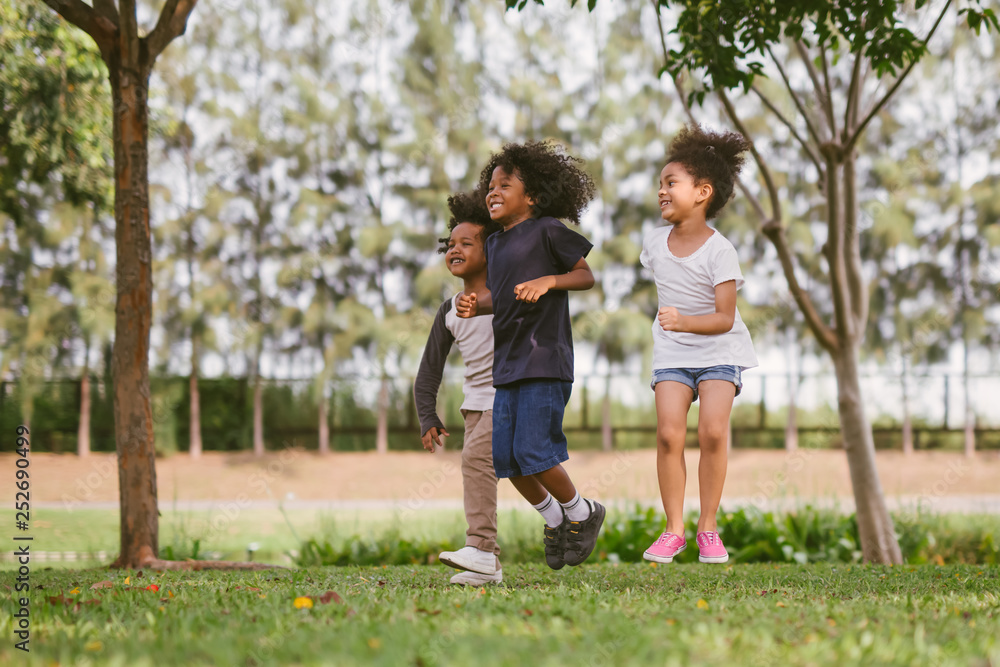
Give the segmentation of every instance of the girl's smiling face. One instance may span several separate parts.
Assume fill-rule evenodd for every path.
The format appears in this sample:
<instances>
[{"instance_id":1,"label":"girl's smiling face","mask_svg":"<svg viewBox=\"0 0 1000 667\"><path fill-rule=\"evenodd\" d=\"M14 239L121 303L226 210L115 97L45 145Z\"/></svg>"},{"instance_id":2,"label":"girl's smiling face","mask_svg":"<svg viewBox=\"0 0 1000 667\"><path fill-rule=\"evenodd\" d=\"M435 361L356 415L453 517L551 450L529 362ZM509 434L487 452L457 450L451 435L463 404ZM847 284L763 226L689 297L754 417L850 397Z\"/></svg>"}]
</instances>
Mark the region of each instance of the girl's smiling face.
<instances>
[{"instance_id":1,"label":"girl's smiling face","mask_svg":"<svg viewBox=\"0 0 1000 667\"><path fill-rule=\"evenodd\" d=\"M672 224L677 224L690 218L697 207L707 203L713 192L711 184L707 182L697 184L694 178L680 162L672 162L665 165L660 175L658 198L662 218Z\"/></svg>"},{"instance_id":2,"label":"girl's smiling face","mask_svg":"<svg viewBox=\"0 0 1000 667\"><path fill-rule=\"evenodd\" d=\"M499 223L506 229L531 217L535 200L525 194L524 184L516 173L510 174L505 171L503 167L499 166L494 169L489 185L486 200L491 219Z\"/></svg>"},{"instance_id":3,"label":"girl's smiling face","mask_svg":"<svg viewBox=\"0 0 1000 667\"><path fill-rule=\"evenodd\" d=\"M454 276L461 278L469 278L481 272L485 272L487 268L486 256L482 237L483 227L469 222L464 222L455 226L451 233L445 258L447 267Z\"/></svg>"}]
</instances>

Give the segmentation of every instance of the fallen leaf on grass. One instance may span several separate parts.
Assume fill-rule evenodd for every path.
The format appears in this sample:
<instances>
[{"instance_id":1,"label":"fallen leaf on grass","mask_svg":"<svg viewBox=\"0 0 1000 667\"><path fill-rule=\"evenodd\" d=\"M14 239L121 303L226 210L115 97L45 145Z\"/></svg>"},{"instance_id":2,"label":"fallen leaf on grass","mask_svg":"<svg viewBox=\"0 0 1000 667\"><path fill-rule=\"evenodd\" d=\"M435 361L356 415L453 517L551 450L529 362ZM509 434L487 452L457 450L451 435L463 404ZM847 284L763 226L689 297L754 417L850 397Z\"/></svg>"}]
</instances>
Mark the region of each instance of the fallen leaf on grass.
<instances>
[{"instance_id":1,"label":"fallen leaf on grass","mask_svg":"<svg viewBox=\"0 0 1000 667\"><path fill-rule=\"evenodd\" d=\"M67 598L61 595L56 596L49 596L47 599L51 605L55 605L67 603L72 601L72 598Z\"/></svg>"},{"instance_id":2,"label":"fallen leaf on grass","mask_svg":"<svg viewBox=\"0 0 1000 667\"><path fill-rule=\"evenodd\" d=\"M94 584L90 587L91 590L95 590L107 588L113 588L113 582L109 580L105 580Z\"/></svg>"},{"instance_id":3,"label":"fallen leaf on grass","mask_svg":"<svg viewBox=\"0 0 1000 667\"><path fill-rule=\"evenodd\" d=\"M125 586L130 585L130 576L127 576L123 583L124 583Z\"/></svg>"},{"instance_id":4,"label":"fallen leaf on grass","mask_svg":"<svg viewBox=\"0 0 1000 667\"><path fill-rule=\"evenodd\" d=\"M71 590L69 594L74 595L80 593L80 591L79 587L76 587L72 590Z\"/></svg>"},{"instance_id":5,"label":"fallen leaf on grass","mask_svg":"<svg viewBox=\"0 0 1000 667\"><path fill-rule=\"evenodd\" d=\"M709 604L703 599L699 599L696 604L697 608L700 609L704 610L709 608Z\"/></svg>"},{"instance_id":6,"label":"fallen leaf on grass","mask_svg":"<svg viewBox=\"0 0 1000 667\"><path fill-rule=\"evenodd\" d=\"M319 598L321 603L326 604L330 603L332 601L335 603L339 604L343 602L343 600L339 594L331 590L329 590Z\"/></svg>"},{"instance_id":7,"label":"fallen leaf on grass","mask_svg":"<svg viewBox=\"0 0 1000 667\"><path fill-rule=\"evenodd\" d=\"M667 618L669 619L666 619L666 623L671 626L675 625L676 624L676 620L671 618Z\"/></svg>"},{"instance_id":8,"label":"fallen leaf on grass","mask_svg":"<svg viewBox=\"0 0 1000 667\"><path fill-rule=\"evenodd\" d=\"M786 606L783 602L779 601L778 601L775 606L778 607L784 608Z\"/></svg>"},{"instance_id":9,"label":"fallen leaf on grass","mask_svg":"<svg viewBox=\"0 0 1000 667\"><path fill-rule=\"evenodd\" d=\"M378 650L381 646L381 641L377 638L369 638L367 642L369 647Z\"/></svg>"},{"instance_id":10,"label":"fallen leaf on grass","mask_svg":"<svg viewBox=\"0 0 1000 667\"><path fill-rule=\"evenodd\" d=\"M172 591L168 591L168 595L170 599L171 598L175 597Z\"/></svg>"},{"instance_id":11,"label":"fallen leaf on grass","mask_svg":"<svg viewBox=\"0 0 1000 667\"><path fill-rule=\"evenodd\" d=\"M293 603L296 609L311 608L313 607L313 603L312 598L308 597L301 596L296 598Z\"/></svg>"},{"instance_id":12,"label":"fallen leaf on grass","mask_svg":"<svg viewBox=\"0 0 1000 667\"><path fill-rule=\"evenodd\" d=\"M526 616L531 616L535 613L530 609L524 609L523 612Z\"/></svg>"},{"instance_id":13,"label":"fallen leaf on grass","mask_svg":"<svg viewBox=\"0 0 1000 667\"><path fill-rule=\"evenodd\" d=\"M144 589L150 591L154 592L158 592L159 590L159 586L155 584L151 584Z\"/></svg>"},{"instance_id":14,"label":"fallen leaf on grass","mask_svg":"<svg viewBox=\"0 0 1000 667\"><path fill-rule=\"evenodd\" d=\"M415 610L419 613L425 613L431 615L437 615L441 613L441 610L430 610L422 608L418 608Z\"/></svg>"},{"instance_id":15,"label":"fallen leaf on grass","mask_svg":"<svg viewBox=\"0 0 1000 667\"><path fill-rule=\"evenodd\" d=\"M103 648L102 642L98 641L92 641L87 643L84 647L86 651L94 652L99 651Z\"/></svg>"},{"instance_id":16,"label":"fallen leaf on grass","mask_svg":"<svg viewBox=\"0 0 1000 667\"><path fill-rule=\"evenodd\" d=\"M240 589L251 591L261 591L262 589L256 587L248 586L237 586L233 589L236 590L242 590Z\"/></svg>"}]
</instances>

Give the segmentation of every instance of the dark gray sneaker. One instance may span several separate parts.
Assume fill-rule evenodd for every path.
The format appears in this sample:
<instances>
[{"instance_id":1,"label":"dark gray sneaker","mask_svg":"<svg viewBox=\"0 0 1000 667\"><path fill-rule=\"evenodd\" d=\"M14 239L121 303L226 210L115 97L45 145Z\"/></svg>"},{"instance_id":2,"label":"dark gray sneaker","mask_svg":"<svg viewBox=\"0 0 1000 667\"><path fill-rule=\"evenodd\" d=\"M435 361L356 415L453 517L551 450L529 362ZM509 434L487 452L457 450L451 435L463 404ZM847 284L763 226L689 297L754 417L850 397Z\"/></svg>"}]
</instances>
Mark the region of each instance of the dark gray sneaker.
<instances>
[{"instance_id":1,"label":"dark gray sneaker","mask_svg":"<svg viewBox=\"0 0 1000 667\"><path fill-rule=\"evenodd\" d=\"M591 514L587 519L577 522L567 520L563 524L565 532L565 547L563 560L567 565L574 566L582 564L591 554L596 545L597 538L604 521L606 512L605 507L596 501L591 501L584 499L591 504Z\"/></svg>"},{"instance_id":2,"label":"dark gray sneaker","mask_svg":"<svg viewBox=\"0 0 1000 667\"><path fill-rule=\"evenodd\" d=\"M558 527L552 528L545 524L544 531L544 544L546 564L553 570L561 569L565 565L564 557L564 553L566 542L566 527L569 522L564 518L563 522Z\"/></svg>"}]
</instances>

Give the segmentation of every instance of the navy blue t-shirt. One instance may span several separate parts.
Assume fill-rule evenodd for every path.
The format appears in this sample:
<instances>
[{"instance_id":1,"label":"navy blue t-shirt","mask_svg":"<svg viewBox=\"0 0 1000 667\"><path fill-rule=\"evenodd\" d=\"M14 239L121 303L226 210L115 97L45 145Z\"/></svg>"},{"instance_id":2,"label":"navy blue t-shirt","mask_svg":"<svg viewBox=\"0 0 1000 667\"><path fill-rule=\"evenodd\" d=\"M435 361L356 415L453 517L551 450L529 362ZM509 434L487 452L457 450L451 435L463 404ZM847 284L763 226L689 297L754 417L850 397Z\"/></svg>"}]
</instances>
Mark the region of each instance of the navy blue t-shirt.
<instances>
[{"instance_id":1,"label":"navy blue t-shirt","mask_svg":"<svg viewBox=\"0 0 1000 667\"><path fill-rule=\"evenodd\" d=\"M574 378L574 356L567 290L550 290L534 304L515 299L514 286L540 277L568 273L579 260L587 255L593 246L587 239L551 216L524 221L507 230L491 235L487 242L488 271L486 284L492 296L494 341L493 384L497 386L531 378L548 378L571 382Z\"/></svg>"}]
</instances>

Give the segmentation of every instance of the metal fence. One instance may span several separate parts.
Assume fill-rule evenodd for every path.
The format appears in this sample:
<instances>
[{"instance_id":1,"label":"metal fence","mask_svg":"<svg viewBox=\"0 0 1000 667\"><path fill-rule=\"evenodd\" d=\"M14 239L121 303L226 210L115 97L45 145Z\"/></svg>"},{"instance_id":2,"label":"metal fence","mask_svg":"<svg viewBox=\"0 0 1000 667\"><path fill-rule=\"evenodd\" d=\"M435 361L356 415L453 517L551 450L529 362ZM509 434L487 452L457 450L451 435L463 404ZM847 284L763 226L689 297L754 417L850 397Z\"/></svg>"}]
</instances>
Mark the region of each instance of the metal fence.
<instances>
[{"instance_id":1,"label":"metal fence","mask_svg":"<svg viewBox=\"0 0 1000 667\"><path fill-rule=\"evenodd\" d=\"M814 374L790 381L786 376L750 371L743 375L744 387L734 406L732 421L733 447L783 448L791 395L795 395L798 438L803 446L839 447L836 380L832 375ZM654 445L656 423L655 408L648 381L631 375L578 376L563 423L576 448L633 448ZM326 401L331 448L345 452L374 448L380 390L384 381L387 390L385 406L390 449L411 450L419 447L419 427L412 396L412 377L339 377L322 387L322 400ZM962 449L965 420L965 382L959 374L918 375L910 379L909 404L916 449ZM282 380L262 380L265 439L269 447L296 446L311 450L318 447L319 390L312 379ZM235 451L252 448L252 386L245 378L212 378L199 382L204 447L208 450ZM36 451L75 452L81 401L80 380L56 380L42 383L33 388L31 427ZM187 377L158 377L151 381L154 424L158 450L166 454L187 449L189 405ZM872 373L862 378L862 389L878 448L900 448L902 443L903 389L898 377ZM969 391L977 449L1000 449L1000 416L994 396L1000 396L1000 376L979 374L969 377ZM91 378L91 450L114 451L113 396L108 378ZM447 374L439 398L439 412L456 440L461 441L461 375ZM24 420L25 388L17 383L0 382L0 433L9 433ZM697 422L697 402L689 413L689 430L693 437ZM0 438L0 450L11 451L14 440Z\"/></svg>"}]
</instances>

